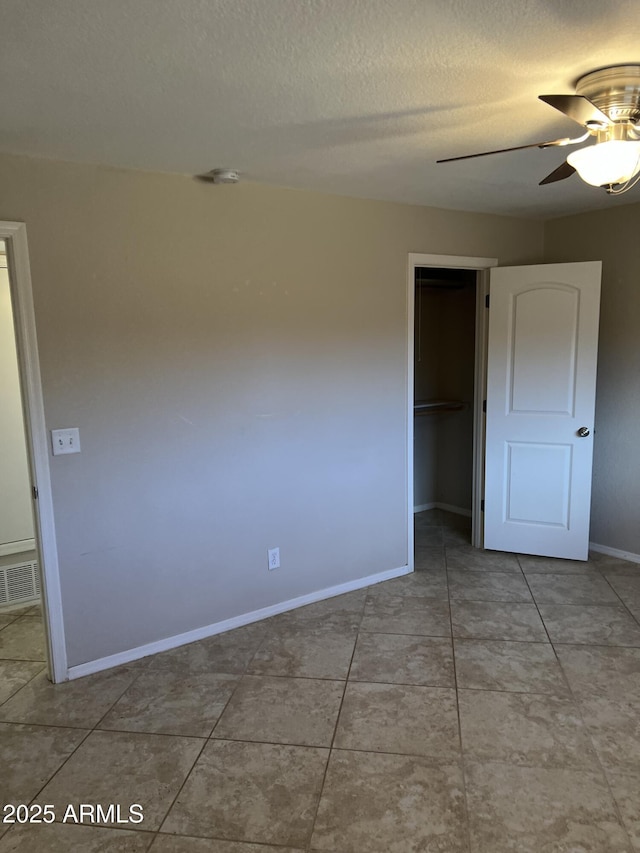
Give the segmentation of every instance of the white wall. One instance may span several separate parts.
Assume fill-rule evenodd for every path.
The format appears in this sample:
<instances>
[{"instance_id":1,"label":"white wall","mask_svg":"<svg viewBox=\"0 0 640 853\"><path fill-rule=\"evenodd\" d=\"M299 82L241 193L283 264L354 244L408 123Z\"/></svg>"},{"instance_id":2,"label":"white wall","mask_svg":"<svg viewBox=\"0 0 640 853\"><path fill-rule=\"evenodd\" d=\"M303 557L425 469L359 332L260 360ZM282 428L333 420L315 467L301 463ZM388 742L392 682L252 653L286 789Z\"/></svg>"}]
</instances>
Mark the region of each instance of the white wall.
<instances>
[{"instance_id":1,"label":"white wall","mask_svg":"<svg viewBox=\"0 0 640 853\"><path fill-rule=\"evenodd\" d=\"M0 158L0 218L27 223L47 428L78 426L83 453L50 459L65 628L70 665L76 665L217 622L302 595L407 564L407 335L406 277L409 251L498 257L505 263L540 261L543 226L538 222L353 199L255 185L211 186L186 177L132 172L5 156ZM267 548L281 547L281 569L267 571Z\"/></svg>"},{"instance_id":2,"label":"white wall","mask_svg":"<svg viewBox=\"0 0 640 853\"><path fill-rule=\"evenodd\" d=\"M14 331L9 281L5 254L0 254L0 497L0 554L7 554L32 546L33 526L30 491L30 479L28 469Z\"/></svg>"}]
</instances>

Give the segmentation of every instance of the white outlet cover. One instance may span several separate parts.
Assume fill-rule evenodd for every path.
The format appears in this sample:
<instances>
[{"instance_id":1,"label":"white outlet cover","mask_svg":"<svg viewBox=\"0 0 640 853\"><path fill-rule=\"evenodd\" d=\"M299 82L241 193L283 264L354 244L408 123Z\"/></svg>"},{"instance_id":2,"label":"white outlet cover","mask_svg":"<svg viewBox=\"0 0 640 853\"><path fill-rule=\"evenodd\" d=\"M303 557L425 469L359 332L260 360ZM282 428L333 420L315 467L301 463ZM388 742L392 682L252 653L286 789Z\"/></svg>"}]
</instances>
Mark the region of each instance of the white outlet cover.
<instances>
[{"instance_id":1,"label":"white outlet cover","mask_svg":"<svg viewBox=\"0 0 640 853\"><path fill-rule=\"evenodd\" d=\"M51 430L52 451L54 456L59 455L77 453L81 452L79 432L79 428L66 428L62 429Z\"/></svg>"},{"instance_id":2,"label":"white outlet cover","mask_svg":"<svg viewBox=\"0 0 640 853\"><path fill-rule=\"evenodd\" d=\"M276 569L280 567L280 554L279 547L271 549L268 549L268 567L270 571Z\"/></svg>"}]
</instances>

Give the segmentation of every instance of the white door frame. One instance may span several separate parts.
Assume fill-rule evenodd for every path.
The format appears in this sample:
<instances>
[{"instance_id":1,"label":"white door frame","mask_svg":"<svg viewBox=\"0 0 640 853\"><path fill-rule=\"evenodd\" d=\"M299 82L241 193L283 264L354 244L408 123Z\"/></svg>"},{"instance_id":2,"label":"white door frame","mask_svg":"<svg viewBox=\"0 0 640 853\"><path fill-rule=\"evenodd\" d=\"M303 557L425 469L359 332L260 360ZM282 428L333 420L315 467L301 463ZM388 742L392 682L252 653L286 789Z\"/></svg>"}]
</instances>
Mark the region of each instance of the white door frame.
<instances>
[{"instance_id":1,"label":"white door frame","mask_svg":"<svg viewBox=\"0 0 640 853\"><path fill-rule=\"evenodd\" d=\"M9 279L25 427L28 459L34 498L35 537L43 600L43 611L50 680L57 683L68 679L68 674L51 484L49 464L49 448L45 422L26 229L25 223L0 221L0 238L6 241Z\"/></svg>"},{"instance_id":2,"label":"white door frame","mask_svg":"<svg viewBox=\"0 0 640 853\"><path fill-rule=\"evenodd\" d=\"M474 270L478 272L476 291L476 317L473 454L474 461L473 478L472 543L475 547L483 547L483 527L481 513L481 504L484 488L484 428L483 401L485 397L488 319L488 313L485 308L489 287L489 270L498 265L498 259L492 258L413 253L408 254L407 311L407 465L408 567L414 571L414 410L414 366L415 270L419 267L425 267Z\"/></svg>"}]
</instances>

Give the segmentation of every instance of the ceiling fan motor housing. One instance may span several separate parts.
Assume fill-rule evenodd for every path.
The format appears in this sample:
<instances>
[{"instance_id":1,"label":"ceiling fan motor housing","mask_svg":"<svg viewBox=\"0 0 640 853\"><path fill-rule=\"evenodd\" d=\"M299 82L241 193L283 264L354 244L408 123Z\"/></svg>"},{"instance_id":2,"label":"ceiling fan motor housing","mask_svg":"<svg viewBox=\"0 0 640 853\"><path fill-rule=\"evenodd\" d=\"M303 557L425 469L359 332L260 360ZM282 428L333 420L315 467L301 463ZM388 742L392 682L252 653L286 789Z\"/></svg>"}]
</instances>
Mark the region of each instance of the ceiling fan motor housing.
<instances>
[{"instance_id":1,"label":"ceiling fan motor housing","mask_svg":"<svg viewBox=\"0 0 640 853\"><path fill-rule=\"evenodd\" d=\"M576 93L587 98L594 104L617 125L638 125L640 121L640 65L619 65L605 68L591 72L579 78L576 84Z\"/></svg>"}]
</instances>

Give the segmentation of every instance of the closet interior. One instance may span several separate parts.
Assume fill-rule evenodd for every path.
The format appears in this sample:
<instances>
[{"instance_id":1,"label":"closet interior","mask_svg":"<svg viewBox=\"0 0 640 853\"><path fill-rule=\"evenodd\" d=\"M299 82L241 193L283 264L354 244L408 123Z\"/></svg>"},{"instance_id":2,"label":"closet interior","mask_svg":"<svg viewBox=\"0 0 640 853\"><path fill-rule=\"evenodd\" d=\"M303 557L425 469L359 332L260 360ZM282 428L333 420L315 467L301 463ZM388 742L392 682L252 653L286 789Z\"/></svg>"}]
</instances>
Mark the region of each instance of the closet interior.
<instances>
[{"instance_id":1,"label":"closet interior","mask_svg":"<svg viewBox=\"0 0 640 853\"><path fill-rule=\"evenodd\" d=\"M415 271L414 387L414 513L438 507L470 516L472 508L475 353L476 317L476 271L417 267Z\"/></svg>"}]
</instances>

